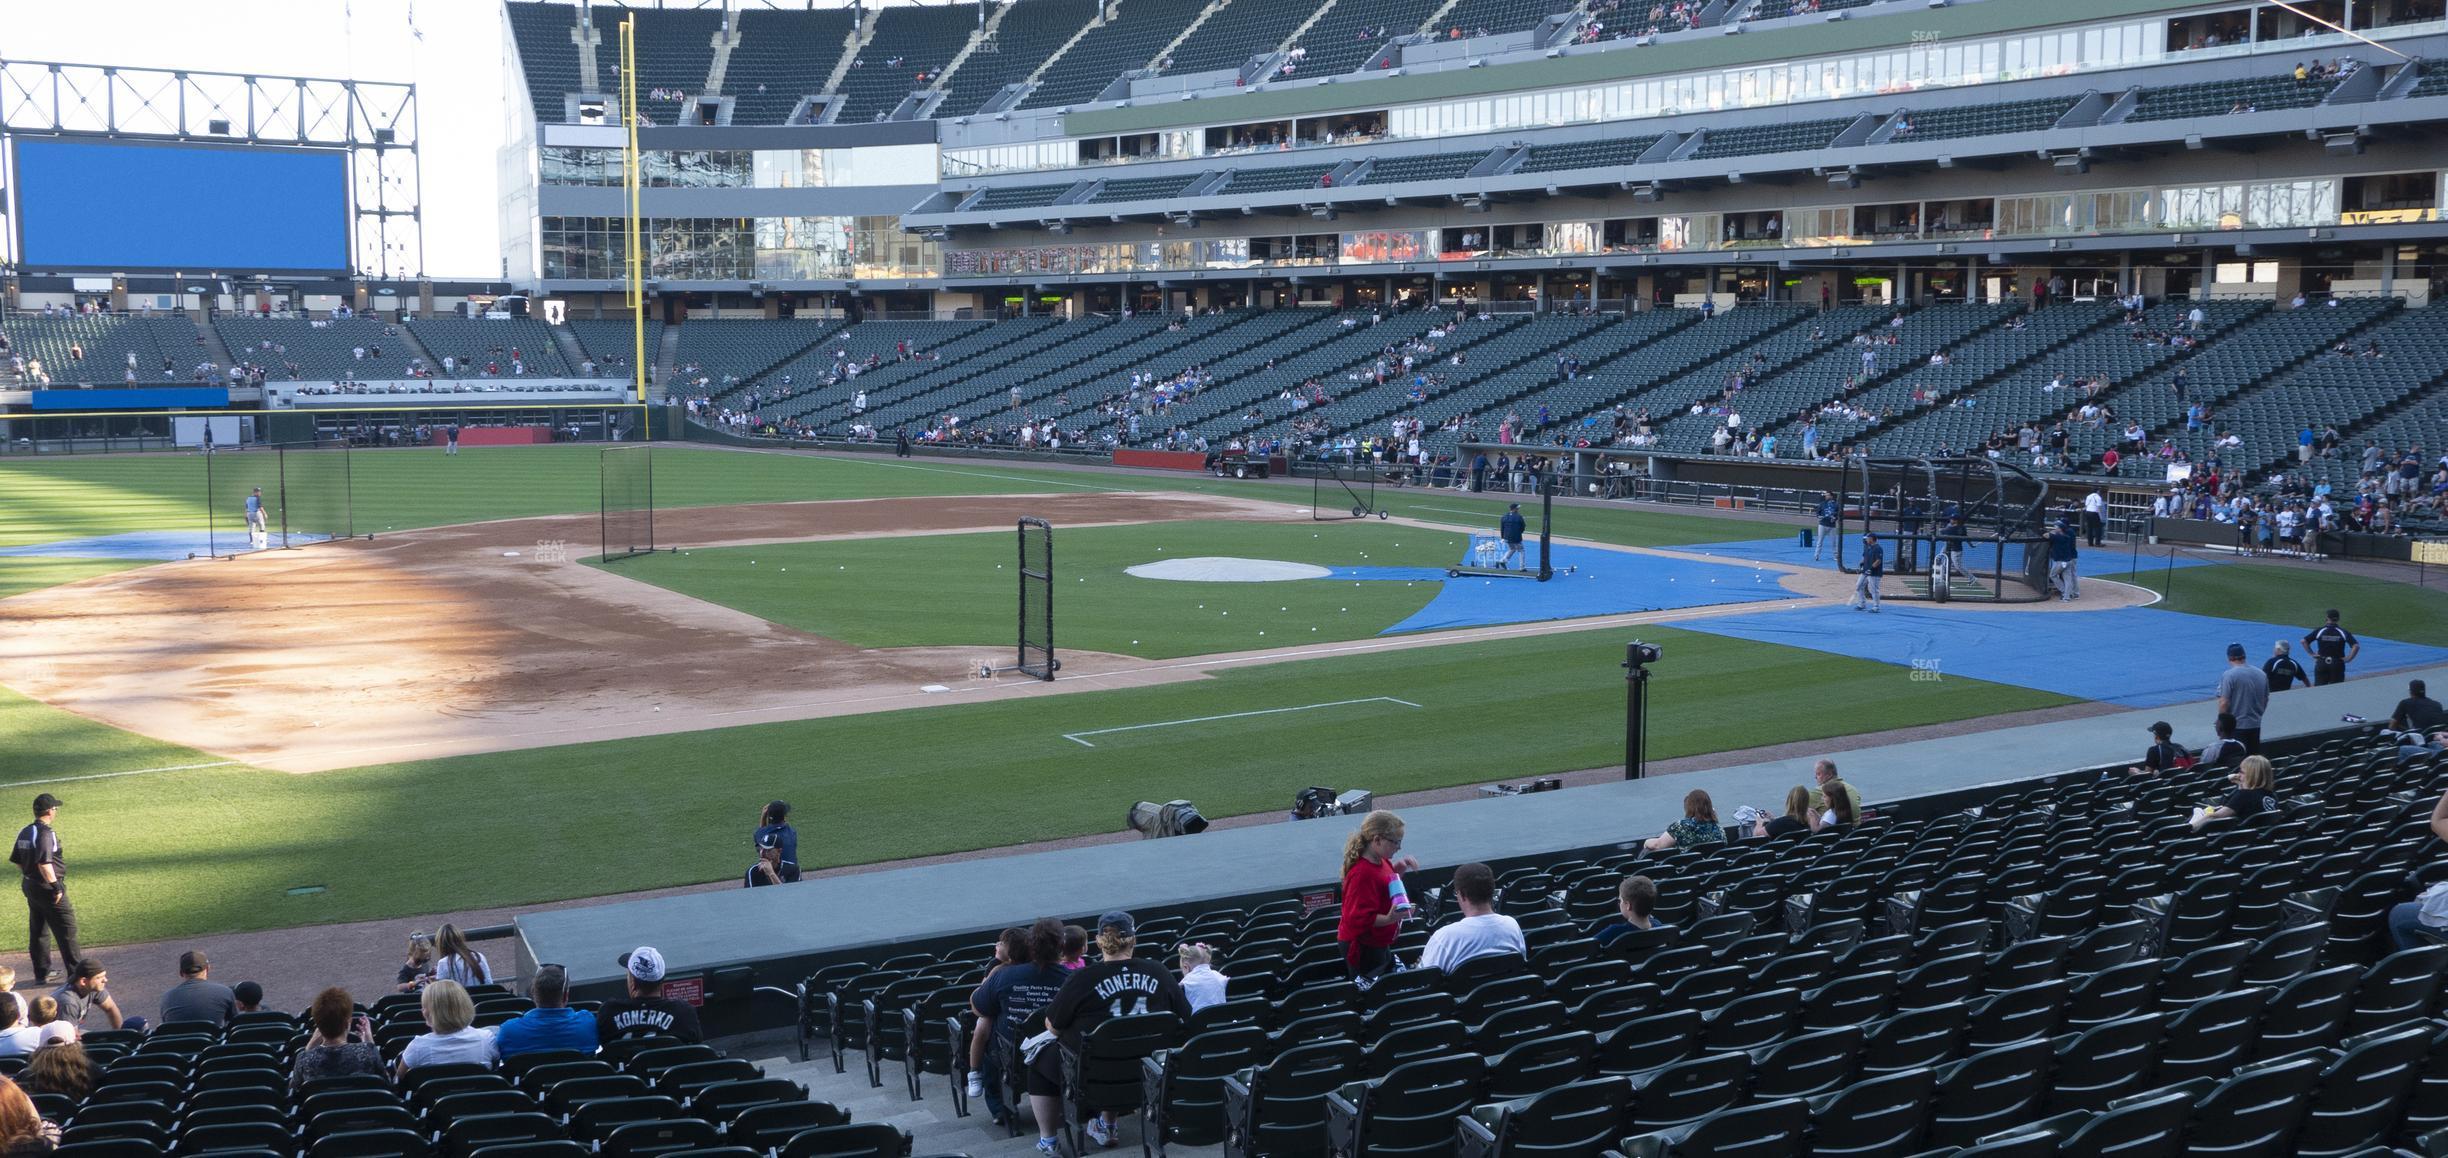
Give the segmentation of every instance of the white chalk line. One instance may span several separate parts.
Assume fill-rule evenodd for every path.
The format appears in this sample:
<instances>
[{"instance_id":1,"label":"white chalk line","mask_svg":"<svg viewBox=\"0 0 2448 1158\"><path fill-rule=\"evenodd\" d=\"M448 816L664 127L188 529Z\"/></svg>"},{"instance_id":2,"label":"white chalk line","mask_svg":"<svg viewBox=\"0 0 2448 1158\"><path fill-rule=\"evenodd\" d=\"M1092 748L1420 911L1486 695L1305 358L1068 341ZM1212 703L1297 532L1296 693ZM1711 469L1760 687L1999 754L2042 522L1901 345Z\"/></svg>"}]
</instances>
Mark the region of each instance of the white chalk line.
<instances>
[{"instance_id":1,"label":"white chalk line","mask_svg":"<svg viewBox=\"0 0 2448 1158\"><path fill-rule=\"evenodd\" d=\"M100 773L32 779L4 783L0 783L0 790L28 786L111 779L185 770L191 770L240 765L240 761L222 761Z\"/></svg>"},{"instance_id":2,"label":"white chalk line","mask_svg":"<svg viewBox=\"0 0 2448 1158\"><path fill-rule=\"evenodd\" d=\"M1097 746L1080 737L1101 735L1231 719L1314 710L1332 707L1384 702L1419 709L1421 705L1408 701L1386 696L1362 698L1288 707L1249 711L1062 734L1064 738L1089 748Z\"/></svg>"}]
</instances>

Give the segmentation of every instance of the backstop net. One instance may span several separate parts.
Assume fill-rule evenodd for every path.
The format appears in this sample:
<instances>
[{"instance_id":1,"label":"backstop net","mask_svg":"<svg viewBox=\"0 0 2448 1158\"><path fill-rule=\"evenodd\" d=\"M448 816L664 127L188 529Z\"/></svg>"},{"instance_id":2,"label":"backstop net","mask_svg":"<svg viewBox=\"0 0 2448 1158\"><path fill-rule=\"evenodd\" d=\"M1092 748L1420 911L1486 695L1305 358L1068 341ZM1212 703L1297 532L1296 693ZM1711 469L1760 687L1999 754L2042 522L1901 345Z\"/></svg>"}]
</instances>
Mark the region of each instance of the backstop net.
<instances>
[{"instance_id":1,"label":"backstop net","mask_svg":"<svg viewBox=\"0 0 2448 1158\"><path fill-rule=\"evenodd\" d=\"M355 536L350 448L343 440L319 440L265 444L246 449L216 450L204 456L208 553L214 557L229 557L263 550L291 548Z\"/></svg>"},{"instance_id":2,"label":"backstop net","mask_svg":"<svg viewBox=\"0 0 2448 1158\"><path fill-rule=\"evenodd\" d=\"M1052 601L1053 567L1050 524L1044 520L1030 517L1018 519L1018 600L1017 671L1041 680L1052 681L1060 666L1054 650Z\"/></svg>"},{"instance_id":3,"label":"backstop net","mask_svg":"<svg viewBox=\"0 0 2448 1158\"><path fill-rule=\"evenodd\" d=\"M608 447L599 452L599 479L601 502L601 558L609 562L655 551L655 516L651 446L642 446Z\"/></svg>"},{"instance_id":4,"label":"backstop net","mask_svg":"<svg viewBox=\"0 0 2448 1158\"><path fill-rule=\"evenodd\" d=\"M2045 526L2042 518L2048 484L2018 467L1981 456L1885 458L1856 456L1845 463L1836 555L1840 569L1849 574L1860 573L1860 535L1875 534L1883 546L1887 582L1882 585L1884 598L1933 601L2028 602L2047 598Z\"/></svg>"}]
</instances>

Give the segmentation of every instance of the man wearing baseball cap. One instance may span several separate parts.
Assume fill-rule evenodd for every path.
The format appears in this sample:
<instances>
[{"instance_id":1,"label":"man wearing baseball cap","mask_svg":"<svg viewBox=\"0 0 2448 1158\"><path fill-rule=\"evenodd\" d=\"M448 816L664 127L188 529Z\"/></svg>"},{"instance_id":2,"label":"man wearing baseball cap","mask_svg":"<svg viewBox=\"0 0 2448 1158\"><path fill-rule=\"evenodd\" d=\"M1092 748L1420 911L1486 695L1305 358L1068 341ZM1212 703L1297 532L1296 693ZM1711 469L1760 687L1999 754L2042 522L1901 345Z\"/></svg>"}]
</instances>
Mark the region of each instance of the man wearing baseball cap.
<instances>
[{"instance_id":1,"label":"man wearing baseball cap","mask_svg":"<svg viewBox=\"0 0 2448 1158\"><path fill-rule=\"evenodd\" d=\"M36 985L46 984L51 980L50 953L43 936L47 927L56 942L65 972L73 976L81 959L76 944L76 915L65 890L63 850L52 826L62 801L46 791L33 800L33 822L19 831L10 858L21 870L21 889L29 909L29 955Z\"/></svg>"},{"instance_id":2,"label":"man wearing baseball cap","mask_svg":"<svg viewBox=\"0 0 2448 1158\"><path fill-rule=\"evenodd\" d=\"M1191 1011L1186 994L1172 972L1153 961L1135 959L1136 935L1135 919L1128 912L1112 911L1101 917L1095 939L1101 959L1074 971L1045 1009L1045 1028L1076 1048L1108 1018L1165 1012L1186 1019ZM1056 1136L1062 1118L1060 1052L1040 1047L1030 1056L1027 1089L1040 1132L1037 1153L1051 1158L1059 1152ZM1103 1148L1115 1146L1112 1114L1103 1112L1084 1127L1087 1135Z\"/></svg>"},{"instance_id":3,"label":"man wearing baseball cap","mask_svg":"<svg viewBox=\"0 0 2448 1158\"><path fill-rule=\"evenodd\" d=\"M667 965L658 950L643 945L617 959L626 972L628 999L604 1003L596 1014L599 1041L606 1042L629 1034L661 1034L675 1037L686 1043L702 1041L702 1032L695 1008L691 1004L662 996Z\"/></svg>"},{"instance_id":4,"label":"man wearing baseball cap","mask_svg":"<svg viewBox=\"0 0 2448 1158\"><path fill-rule=\"evenodd\" d=\"M203 1021L225 1026L237 1013L237 1003L234 991L227 986L209 979L210 962L202 950L190 950L182 954L179 960L180 982L164 994L161 1005L161 1022Z\"/></svg>"},{"instance_id":5,"label":"man wearing baseball cap","mask_svg":"<svg viewBox=\"0 0 2448 1158\"><path fill-rule=\"evenodd\" d=\"M2260 753L2262 717L2268 705L2270 685L2267 674L2249 664L2246 650L2241 643L2230 643L2226 651L2228 665L2219 679L2217 689L2218 711L2235 717L2235 739L2243 744L2246 755Z\"/></svg>"}]
</instances>

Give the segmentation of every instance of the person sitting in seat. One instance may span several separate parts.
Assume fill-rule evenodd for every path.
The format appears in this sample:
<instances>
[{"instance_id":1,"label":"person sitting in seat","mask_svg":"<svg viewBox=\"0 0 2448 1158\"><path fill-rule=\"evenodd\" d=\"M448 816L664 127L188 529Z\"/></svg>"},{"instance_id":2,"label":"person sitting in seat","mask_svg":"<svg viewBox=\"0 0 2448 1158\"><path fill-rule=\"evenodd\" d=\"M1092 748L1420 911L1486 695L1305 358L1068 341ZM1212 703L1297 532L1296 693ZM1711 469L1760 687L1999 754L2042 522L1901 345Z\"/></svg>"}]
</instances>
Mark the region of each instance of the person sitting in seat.
<instances>
[{"instance_id":1,"label":"person sitting in seat","mask_svg":"<svg viewBox=\"0 0 2448 1158\"><path fill-rule=\"evenodd\" d=\"M565 967L554 964L540 965L529 987L536 1006L494 1030L498 1053L505 1058L522 1053L552 1050L572 1050L591 1055L598 1047L597 1025L592 1013L567 1007L568 984Z\"/></svg>"},{"instance_id":2,"label":"person sitting in seat","mask_svg":"<svg viewBox=\"0 0 2448 1158\"><path fill-rule=\"evenodd\" d=\"M381 1075L385 1069L379 1049L373 1042L373 1029L369 1018L357 1011L347 990L332 986L319 993L309 1007L308 1019L314 1029L297 1055L290 1081L293 1092L318 1079L359 1074Z\"/></svg>"},{"instance_id":3,"label":"person sitting in seat","mask_svg":"<svg viewBox=\"0 0 2448 1158\"><path fill-rule=\"evenodd\" d=\"M1812 790L1796 784L1788 793L1784 815L1772 817L1763 816L1757 823L1755 835L1766 838L1775 838L1812 830L1810 821Z\"/></svg>"},{"instance_id":4,"label":"person sitting in seat","mask_svg":"<svg viewBox=\"0 0 2448 1158\"><path fill-rule=\"evenodd\" d=\"M430 1031L413 1039L404 1047L396 1071L403 1077L412 1070L426 1065L459 1064L493 1065L500 1059L494 1031L474 1026L474 1003L464 987L455 981L438 980L428 985L421 994L421 1011Z\"/></svg>"},{"instance_id":5,"label":"person sitting in seat","mask_svg":"<svg viewBox=\"0 0 2448 1158\"><path fill-rule=\"evenodd\" d=\"M2274 773L2272 764L2265 756L2245 756L2231 778L2236 786L2218 805L2196 809L2190 820L2191 827L2197 830L2212 821L2248 818L2277 808L2277 798L2274 792Z\"/></svg>"},{"instance_id":6,"label":"person sitting in seat","mask_svg":"<svg viewBox=\"0 0 2448 1158\"><path fill-rule=\"evenodd\" d=\"M1602 947L1627 934L1673 928L1653 917L1658 894L1655 882L1645 875L1629 875L1620 882L1618 892L1618 910L1621 919L1602 926L1592 934L1592 940Z\"/></svg>"},{"instance_id":7,"label":"person sitting in seat","mask_svg":"<svg viewBox=\"0 0 2448 1158\"><path fill-rule=\"evenodd\" d=\"M1813 833L1832 830L1840 832L1849 830L1859 821L1855 803L1858 798L1851 788L1840 780L1829 780L1823 786L1823 796L1828 808L1809 817Z\"/></svg>"},{"instance_id":8,"label":"person sitting in seat","mask_svg":"<svg viewBox=\"0 0 2448 1158\"><path fill-rule=\"evenodd\" d=\"M1171 973L1155 963L1135 959L1136 925L1130 913L1114 910L1101 917L1096 938L1102 960L1073 972L1046 1009L1047 1036L1056 1037L1073 1049L1079 1049L1093 1032L1111 1017L1168 1012L1185 1019L1191 1012L1186 994ZM1051 1158L1058 1153L1056 1134L1062 1119L1061 1055L1044 1036L1031 1038L1023 1047L1029 1062L1028 1093L1039 1130L1036 1153ZM1116 1145L1111 1112L1103 1112L1084 1126L1088 1137L1104 1148Z\"/></svg>"},{"instance_id":9,"label":"person sitting in seat","mask_svg":"<svg viewBox=\"0 0 2448 1158\"><path fill-rule=\"evenodd\" d=\"M1684 816L1671 824L1661 835L1646 842L1644 846L1649 851L1662 851L1675 848L1724 843L1725 836L1708 793L1703 790L1695 789L1686 795L1684 802Z\"/></svg>"},{"instance_id":10,"label":"person sitting in seat","mask_svg":"<svg viewBox=\"0 0 2448 1158\"><path fill-rule=\"evenodd\" d=\"M1450 974L1467 961L1501 954L1526 959L1526 945L1521 928L1514 918L1494 912L1494 874L1488 865L1472 862L1457 867L1452 887L1464 918L1439 927L1431 936L1420 958L1420 968L1435 968Z\"/></svg>"},{"instance_id":11,"label":"person sitting in seat","mask_svg":"<svg viewBox=\"0 0 2448 1158\"><path fill-rule=\"evenodd\" d=\"M1212 949L1204 943L1183 942L1178 948L1179 968L1183 987L1193 1011L1226 1001L1230 978L1212 967Z\"/></svg>"},{"instance_id":12,"label":"person sitting in seat","mask_svg":"<svg viewBox=\"0 0 2448 1158\"><path fill-rule=\"evenodd\" d=\"M2448 944L2448 880L2431 884L2415 900L2394 906L2388 914L2387 925L2398 950L2420 947L2427 944ZM2430 818L2429 829L2437 839L2448 843L2448 792L2443 792Z\"/></svg>"},{"instance_id":13,"label":"person sitting in seat","mask_svg":"<svg viewBox=\"0 0 2448 1158\"><path fill-rule=\"evenodd\" d=\"M607 1043L621 1036L644 1033L670 1035L684 1042L699 1042L704 1038L695 1007L684 1001L663 997L662 992L667 966L658 949L642 946L618 958L626 973L627 999L605 1003L597 1010L598 1040Z\"/></svg>"}]
</instances>

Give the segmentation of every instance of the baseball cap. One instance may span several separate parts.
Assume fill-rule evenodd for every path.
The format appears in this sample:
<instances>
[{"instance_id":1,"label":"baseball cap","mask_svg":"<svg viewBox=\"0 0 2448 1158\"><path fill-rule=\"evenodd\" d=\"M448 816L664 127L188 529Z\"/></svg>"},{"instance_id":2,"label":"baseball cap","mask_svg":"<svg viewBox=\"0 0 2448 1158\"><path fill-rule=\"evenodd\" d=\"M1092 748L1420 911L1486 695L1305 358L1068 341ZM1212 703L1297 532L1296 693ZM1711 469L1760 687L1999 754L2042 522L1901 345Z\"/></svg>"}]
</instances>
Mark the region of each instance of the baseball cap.
<instances>
[{"instance_id":1,"label":"baseball cap","mask_svg":"<svg viewBox=\"0 0 2448 1158\"><path fill-rule=\"evenodd\" d=\"M81 958L73 972L73 976L79 979L89 979L101 976L106 972L106 967L96 959L91 957Z\"/></svg>"},{"instance_id":2,"label":"baseball cap","mask_svg":"<svg viewBox=\"0 0 2448 1158\"><path fill-rule=\"evenodd\" d=\"M182 975L191 976L202 973L209 968L209 960L202 950L190 950L181 954L179 961L179 970Z\"/></svg>"},{"instance_id":3,"label":"baseball cap","mask_svg":"<svg viewBox=\"0 0 2448 1158\"><path fill-rule=\"evenodd\" d=\"M261 984L253 981L242 981L233 987L233 996L243 1004L260 1004L263 997L263 990Z\"/></svg>"},{"instance_id":4,"label":"baseball cap","mask_svg":"<svg viewBox=\"0 0 2448 1158\"><path fill-rule=\"evenodd\" d=\"M1105 913L1099 920L1099 931L1112 930L1118 935L1124 937L1136 937L1135 919L1128 912L1117 910Z\"/></svg>"},{"instance_id":5,"label":"baseball cap","mask_svg":"<svg viewBox=\"0 0 2448 1158\"><path fill-rule=\"evenodd\" d=\"M2226 653L2229 659L2243 659L2248 655L2242 643L2231 643L2227 646Z\"/></svg>"},{"instance_id":6,"label":"baseball cap","mask_svg":"<svg viewBox=\"0 0 2448 1158\"><path fill-rule=\"evenodd\" d=\"M2164 720L2150 724L2147 730L2151 733L2164 739L2172 735L2172 726Z\"/></svg>"},{"instance_id":7,"label":"baseball cap","mask_svg":"<svg viewBox=\"0 0 2448 1158\"><path fill-rule=\"evenodd\" d=\"M644 983L657 983L664 980L667 965L659 951L651 947L641 946L631 952L621 955L618 960L632 978Z\"/></svg>"},{"instance_id":8,"label":"baseball cap","mask_svg":"<svg viewBox=\"0 0 2448 1158\"><path fill-rule=\"evenodd\" d=\"M61 799L45 791L34 798L33 809L36 815L61 807Z\"/></svg>"}]
</instances>

